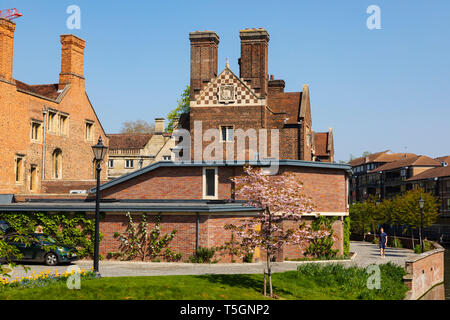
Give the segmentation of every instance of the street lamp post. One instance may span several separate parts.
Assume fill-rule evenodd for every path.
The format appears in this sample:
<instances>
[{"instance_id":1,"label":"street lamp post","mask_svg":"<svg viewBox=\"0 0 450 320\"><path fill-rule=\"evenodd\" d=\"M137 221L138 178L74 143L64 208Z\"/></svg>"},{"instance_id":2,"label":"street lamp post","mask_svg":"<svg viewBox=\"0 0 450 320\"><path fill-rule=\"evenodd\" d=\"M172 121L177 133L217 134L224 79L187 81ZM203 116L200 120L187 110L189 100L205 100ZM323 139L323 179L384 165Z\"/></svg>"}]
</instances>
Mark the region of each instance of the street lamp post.
<instances>
[{"instance_id":1,"label":"street lamp post","mask_svg":"<svg viewBox=\"0 0 450 320\"><path fill-rule=\"evenodd\" d=\"M419 202L419 206L421 211L421 219L420 230L419 234L421 245L421 251L423 254L424 250L424 243L422 238L423 226L423 214L424 200L421 195Z\"/></svg>"},{"instance_id":2,"label":"street lamp post","mask_svg":"<svg viewBox=\"0 0 450 320\"><path fill-rule=\"evenodd\" d=\"M94 248L94 271L99 277L99 227L100 213L99 215L100 209L100 185L101 163L105 156L107 151L107 147L103 144L101 136L100 136L97 144L92 147L94 155L94 160L96 164L96 177L97 181L96 190L96 198L95 221L95 225Z\"/></svg>"}]
</instances>

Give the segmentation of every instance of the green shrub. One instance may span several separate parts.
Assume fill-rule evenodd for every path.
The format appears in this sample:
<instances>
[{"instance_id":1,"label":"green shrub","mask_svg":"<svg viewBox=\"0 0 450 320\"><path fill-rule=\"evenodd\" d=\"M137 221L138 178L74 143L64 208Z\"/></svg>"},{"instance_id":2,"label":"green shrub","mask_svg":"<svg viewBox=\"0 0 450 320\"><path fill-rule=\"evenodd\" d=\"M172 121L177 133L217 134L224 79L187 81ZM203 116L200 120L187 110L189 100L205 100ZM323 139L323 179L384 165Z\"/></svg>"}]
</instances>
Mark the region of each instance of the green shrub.
<instances>
[{"instance_id":1,"label":"green shrub","mask_svg":"<svg viewBox=\"0 0 450 320\"><path fill-rule=\"evenodd\" d=\"M56 240L56 242L64 246L77 249L77 255L81 258L93 256L94 250L94 241L95 223L94 219L90 218L84 213L58 213L52 214L36 212L37 213L10 213L0 212L0 220L5 220L14 230L22 232L24 234L31 234L35 232L37 226L42 226L44 234L49 236ZM100 233L100 242L104 235ZM101 214L101 220L105 215Z\"/></svg>"},{"instance_id":2,"label":"green shrub","mask_svg":"<svg viewBox=\"0 0 450 320\"><path fill-rule=\"evenodd\" d=\"M347 257L349 256L350 252L350 242L351 226L350 217L348 216L344 218L344 256Z\"/></svg>"},{"instance_id":3,"label":"green shrub","mask_svg":"<svg viewBox=\"0 0 450 320\"><path fill-rule=\"evenodd\" d=\"M314 231L318 231L324 229L329 232L328 236L311 240L310 245L306 248L305 253L307 256L314 257L318 258L323 257L327 259L333 258L338 254L338 250L332 248L334 244L333 237L333 232L332 227L333 223L337 220L337 217L328 217L320 216L314 220L311 225L311 229Z\"/></svg>"},{"instance_id":4,"label":"green shrub","mask_svg":"<svg viewBox=\"0 0 450 320\"><path fill-rule=\"evenodd\" d=\"M396 248L403 248L403 244L402 243L398 238L394 238L391 243L390 246Z\"/></svg>"},{"instance_id":5,"label":"green shrub","mask_svg":"<svg viewBox=\"0 0 450 320\"><path fill-rule=\"evenodd\" d=\"M424 252L429 251L433 249L433 247L431 243L427 241L424 241ZM416 254L420 254L421 252L421 248L420 243L418 244L414 247L414 251Z\"/></svg>"},{"instance_id":6,"label":"green shrub","mask_svg":"<svg viewBox=\"0 0 450 320\"><path fill-rule=\"evenodd\" d=\"M347 267L341 264L316 264L311 263L298 266L297 271L297 281L308 281L321 288L331 292L338 292L341 294L352 296L356 299L363 299L367 300L380 299L388 299L399 300L403 299L408 289L403 283L403 277L406 273L404 269L397 265L390 263L379 265L380 269L381 283L380 289L369 289L367 285L368 278L371 274L367 272L367 268L360 268L355 266Z\"/></svg>"},{"instance_id":7,"label":"green shrub","mask_svg":"<svg viewBox=\"0 0 450 320\"><path fill-rule=\"evenodd\" d=\"M247 253L243 258L243 262L246 263L252 263L253 261L253 254L254 256L253 252L247 252Z\"/></svg>"},{"instance_id":8,"label":"green shrub","mask_svg":"<svg viewBox=\"0 0 450 320\"><path fill-rule=\"evenodd\" d=\"M212 258L213 258L216 251L214 248L210 248L200 247L195 251L197 252L189 257L190 262L195 263L211 263Z\"/></svg>"}]
</instances>

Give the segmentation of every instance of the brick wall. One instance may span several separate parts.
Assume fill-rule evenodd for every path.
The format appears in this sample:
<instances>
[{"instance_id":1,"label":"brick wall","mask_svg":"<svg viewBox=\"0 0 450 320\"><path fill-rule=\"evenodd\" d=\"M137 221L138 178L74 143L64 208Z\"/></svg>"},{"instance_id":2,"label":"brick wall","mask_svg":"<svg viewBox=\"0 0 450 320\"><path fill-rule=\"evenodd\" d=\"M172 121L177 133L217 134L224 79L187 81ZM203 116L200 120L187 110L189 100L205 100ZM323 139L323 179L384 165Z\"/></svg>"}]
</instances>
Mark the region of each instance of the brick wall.
<instances>
[{"instance_id":1,"label":"brick wall","mask_svg":"<svg viewBox=\"0 0 450 320\"><path fill-rule=\"evenodd\" d=\"M105 145L108 141L85 91L85 81L83 77L83 56L84 40L68 35L61 38L63 44L62 57L62 70L60 79L65 83L55 84L56 87L66 88L66 84L71 84L61 101L39 96L33 93L19 91L15 81L0 73L0 150L0 193L28 193L67 192L63 186L61 190L54 189L58 182L69 181L82 181L82 184L95 186L92 146L97 142L98 137L102 136ZM66 135L57 131L53 132L43 128L44 124L44 118L43 109L54 111L68 116ZM55 179L52 175L52 154L57 149L62 150L62 179ZM16 184L15 173L15 156L23 156L23 177L20 182ZM41 121L41 129L38 141L31 141L31 120ZM85 141L85 119L94 122L94 128L91 141ZM30 191L30 176L31 166L36 166L37 189ZM2 48L1 59L10 62L12 67L12 50ZM0 27L0 40L5 43L5 23L2 19ZM45 130L45 162L43 166L43 130ZM106 160L102 165L102 179L106 179ZM44 181L49 183L42 183L42 168L45 167ZM48 190L46 186L52 184L52 189ZM12 46L12 39L7 42Z\"/></svg>"},{"instance_id":2,"label":"brick wall","mask_svg":"<svg viewBox=\"0 0 450 320\"><path fill-rule=\"evenodd\" d=\"M444 253L445 249L435 242L432 242L435 248L435 249L421 254L416 257L405 262L405 267L407 274L404 278L404 284L410 288L406 299L411 300L417 300L435 286L444 282Z\"/></svg>"},{"instance_id":3,"label":"brick wall","mask_svg":"<svg viewBox=\"0 0 450 320\"><path fill-rule=\"evenodd\" d=\"M203 181L202 176L202 167L188 167L178 166L176 167L161 167L119 184L102 191L102 198L117 199L203 199L202 188ZM305 193L312 198L316 207L317 211L330 212L347 212L345 175L342 170L332 169L286 166L280 167L280 174L287 172L291 172L297 176L299 180L303 182ZM218 199L230 199L232 196L231 190L232 186L231 178L244 173L242 167L229 166L231 167L218 167L219 180L218 193Z\"/></svg>"}]
</instances>

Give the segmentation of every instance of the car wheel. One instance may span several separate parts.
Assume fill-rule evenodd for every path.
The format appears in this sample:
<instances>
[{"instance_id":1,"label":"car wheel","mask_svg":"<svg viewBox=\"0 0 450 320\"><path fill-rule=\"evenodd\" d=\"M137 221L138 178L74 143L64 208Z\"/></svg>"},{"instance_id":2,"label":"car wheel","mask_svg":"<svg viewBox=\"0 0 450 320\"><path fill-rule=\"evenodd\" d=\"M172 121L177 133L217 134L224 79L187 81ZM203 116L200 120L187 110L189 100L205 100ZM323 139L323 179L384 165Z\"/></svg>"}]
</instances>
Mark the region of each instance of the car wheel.
<instances>
[{"instance_id":1,"label":"car wheel","mask_svg":"<svg viewBox=\"0 0 450 320\"><path fill-rule=\"evenodd\" d=\"M58 260L57 255L51 252L45 255L45 264L48 266L54 266L58 264Z\"/></svg>"}]
</instances>

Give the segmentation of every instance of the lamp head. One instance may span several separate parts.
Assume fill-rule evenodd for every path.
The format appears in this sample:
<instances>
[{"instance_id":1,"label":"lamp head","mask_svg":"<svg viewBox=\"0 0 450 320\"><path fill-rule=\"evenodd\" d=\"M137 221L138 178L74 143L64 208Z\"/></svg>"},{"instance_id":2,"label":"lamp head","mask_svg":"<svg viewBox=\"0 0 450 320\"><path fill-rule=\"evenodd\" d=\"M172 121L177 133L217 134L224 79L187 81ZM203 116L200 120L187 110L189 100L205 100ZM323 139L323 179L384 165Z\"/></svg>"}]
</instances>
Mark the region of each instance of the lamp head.
<instances>
[{"instance_id":1,"label":"lamp head","mask_svg":"<svg viewBox=\"0 0 450 320\"><path fill-rule=\"evenodd\" d=\"M107 147L103 144L101 136L100 136L97 144L93 146L92 147L94 155L94 159L99 162L103 161L104 158L106 154L108 147Z\"/></svg>"},{"instance_id":2,"label":"lamp head","mask_svg":"<svg viewBox=\"0 0 450 320\"><path fill-rule=\"evenodd\" d=\"M422 197L421 195L419 202L419 205L422 210L424 206L424 202L425 202L423 198Z\"/></svg>"}]
</instances>

